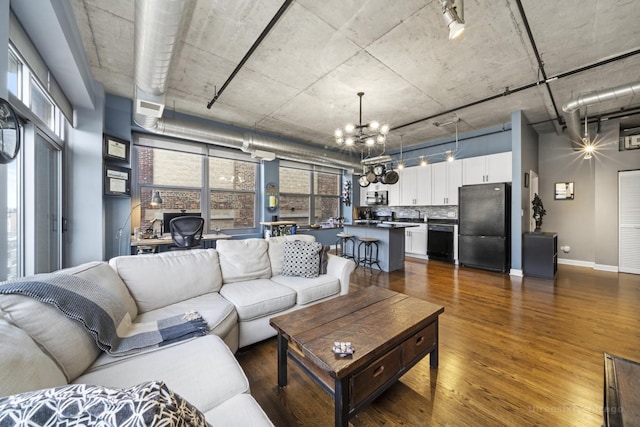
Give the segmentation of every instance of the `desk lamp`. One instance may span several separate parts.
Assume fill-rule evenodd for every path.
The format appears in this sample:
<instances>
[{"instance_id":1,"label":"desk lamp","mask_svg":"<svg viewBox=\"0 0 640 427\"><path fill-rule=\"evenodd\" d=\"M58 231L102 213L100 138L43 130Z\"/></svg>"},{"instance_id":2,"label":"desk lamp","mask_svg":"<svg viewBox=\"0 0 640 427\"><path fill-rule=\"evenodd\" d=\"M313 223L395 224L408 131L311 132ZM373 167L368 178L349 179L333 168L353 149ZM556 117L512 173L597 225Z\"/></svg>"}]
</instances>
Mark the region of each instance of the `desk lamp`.
<instances>
[{"instance_id":1,"label":"desk lamp","mask_svg":"<svg viewBox=\"0 0 640 427\"><path fill-rule=\"evenodd\" d=\"M134 210L143 204L142 202L132 207L127 217L120 228L118 230L116 236L118 243L118 255L121 255L121 238L124 228L131 217ZM150 205L154 207L160 206L163 202L161 197L159 191L156 191L151 200Z\"/></svg>"}]
</instances>

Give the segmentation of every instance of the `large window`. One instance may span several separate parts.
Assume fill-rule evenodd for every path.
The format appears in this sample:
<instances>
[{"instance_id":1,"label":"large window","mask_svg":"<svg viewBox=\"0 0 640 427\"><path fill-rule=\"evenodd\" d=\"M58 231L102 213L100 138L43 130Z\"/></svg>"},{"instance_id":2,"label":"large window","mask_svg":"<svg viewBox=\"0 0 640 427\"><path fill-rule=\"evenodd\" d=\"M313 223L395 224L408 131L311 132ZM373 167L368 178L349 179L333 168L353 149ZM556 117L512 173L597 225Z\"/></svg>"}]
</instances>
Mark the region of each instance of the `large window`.
<instances>
[{"instance_id":1,"label":"large window","mask_svg":"<svg viewBox=\"0 0 640 427\"><path fill-rule=\"evenodd\" d=\"M288 221L294 221L300 224L319 224L325 222L330 218L336 218L340 216L340 185L341 177L338 171L319 171L305 165L299 166L286 164L279 167L280 195L280 219Z\"/></svg>"},{"instance_id":2,"label":"large window","mask_svg":"<svg viewBox=\"0 0 640 427\"><path fill-rule=\"evenodd\" d=\"M159 232L163 219L164 213L199 213L204 219L207 232L224 231L234 233L254 231L257 222L256 193L258 174L258 163L246 157L221 150L210 149L206 144L190 143L144 135L138 135L134 138L136 150L136 168L138 188L134 193L139 194L141 203L139 224L143 232L149 229ZM151 198L156 191L160 192L163 202L162 206L154 207L150 205Z\"/></svg>"},{"instance_id":3,"label":"large window","mask_svg":"<svg viewBox=\"0 0 640 427\"><path fill-rule=\"evenodd\" d=\"M212 231L226 229L253 229L256 225L255 219L257 164L239 160L209 157L210 214L210 224L209 229Z\"/></svg>"},{"instance_id":4,"label":"large window","mask_svg":"<svg viewBox=\"0 0 640 427\"><path fill-rule=\"evenodd\" d=\"M9 50L8 67L8 90L12 93L19 98L21 98L21 93L20 88L21 88L22 64L11 50Z\"/></svg>"},{"instance_id":5,"label":"large window","mask_svg":"<svg viewBox=\"0 0 640 427\"><path fill-rule=\"evenodd\" d=\"M7 86L10 100L23 115L23 143L18 157L8 164L0 165L0 281L38 272L52 271L61 267L61 153L68 123L57 101L65 97L56 85L58 96L55 101L49 86L41 84L54 79L38 79L17 48L10 41L8 49ZM22 37L22 47L36 53L26 37ZM49 75L48 69L44 63L39 63L38 70ZM26 257L26 252L32 256Z\"/></svg>"}]
</instances>

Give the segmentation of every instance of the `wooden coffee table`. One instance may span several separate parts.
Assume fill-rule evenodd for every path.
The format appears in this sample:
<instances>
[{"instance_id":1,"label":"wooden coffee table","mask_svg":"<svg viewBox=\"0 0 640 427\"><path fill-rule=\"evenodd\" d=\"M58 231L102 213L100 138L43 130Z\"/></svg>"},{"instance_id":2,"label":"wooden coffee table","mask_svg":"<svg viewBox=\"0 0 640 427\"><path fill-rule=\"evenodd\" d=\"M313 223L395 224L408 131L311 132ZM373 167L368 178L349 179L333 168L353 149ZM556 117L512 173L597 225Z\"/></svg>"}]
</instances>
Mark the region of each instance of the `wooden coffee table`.
<instances>
[{"instance_id":1,"label":"wooden coffee table","mask_svg":"<svg viewBox=\"0 0 640 427\"><path fill-rule=\"evenodd\" d=\"M310 307L272 318L270 324L277 330L278 354L278 385L284 388L287 384L287 356L297 363L307 374L335 399L335 426L347 426L351 417L383 392L426 355L430 353L430 366L436 369L438 365L438 317L445 309L441 306L378 287L370 287ZM353 355L343 358L334 354L332 348L335 341L351 343L355 350Z\"/></svg>"}]
</instances>

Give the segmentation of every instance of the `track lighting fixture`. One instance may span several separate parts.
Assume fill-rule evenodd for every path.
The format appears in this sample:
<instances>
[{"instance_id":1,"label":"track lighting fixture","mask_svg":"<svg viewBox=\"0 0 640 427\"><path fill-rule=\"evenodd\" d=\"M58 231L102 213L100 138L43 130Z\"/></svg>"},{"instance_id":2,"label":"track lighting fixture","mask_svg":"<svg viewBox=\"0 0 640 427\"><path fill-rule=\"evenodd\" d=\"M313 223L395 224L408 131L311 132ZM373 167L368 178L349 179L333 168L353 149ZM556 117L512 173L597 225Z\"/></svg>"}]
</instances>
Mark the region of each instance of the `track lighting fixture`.
<instances>
[{"instance_id":1,"label":"track lighting fixture","mask_svg":"<svg viewBox=\"0 0 640 427\"><path fill-rule=\"evenodd\" d=\"M420 166L427 166L428 162L427 158L424 156L420 156Z\"/></svg>"},{"instance_id":2,"label":"track lighting fixture","mask_svg":"<svg viewBox=\"0 0 640 427\"><path fill-rule=\"evenodd\" d=\"M463 0L458 0L460 7L460 14L458 14L458 8L454 4L456 0L442 0L442 14L449 29L449 40L454 39L460 36L463 32L465 27L464 16L464 9Z\"/></svg>"}]
</instances>

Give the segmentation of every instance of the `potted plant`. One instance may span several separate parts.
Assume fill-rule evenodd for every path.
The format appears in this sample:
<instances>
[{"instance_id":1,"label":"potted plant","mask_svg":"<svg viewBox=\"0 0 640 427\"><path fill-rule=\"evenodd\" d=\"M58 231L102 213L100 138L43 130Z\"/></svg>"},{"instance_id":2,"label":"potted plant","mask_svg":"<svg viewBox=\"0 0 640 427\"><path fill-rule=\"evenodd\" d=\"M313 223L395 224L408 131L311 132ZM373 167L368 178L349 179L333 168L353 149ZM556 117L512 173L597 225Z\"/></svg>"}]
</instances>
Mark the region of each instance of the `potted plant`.
<instances>
[{"instance_id":1,"label":"potted plant","mask_svg":"<svg viewBox=\"0 0 640 427\"><path fill-rule=\"evenodd\" d=\"M534 232L539 233L541 232L542 220L543 216L546 215L546 211L543 206L543 204L540 198L536 192L532 201L533 217L536 223L536 227Z\"/></svg>"}]
</instances>

